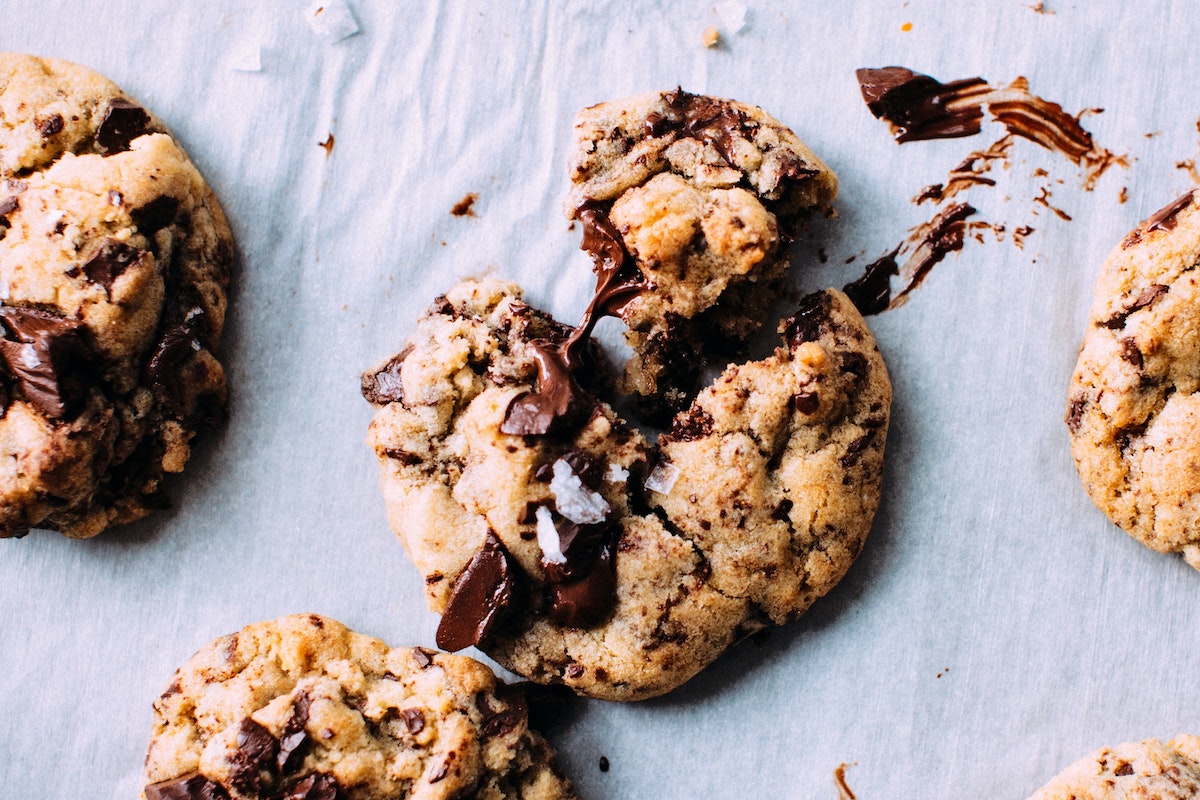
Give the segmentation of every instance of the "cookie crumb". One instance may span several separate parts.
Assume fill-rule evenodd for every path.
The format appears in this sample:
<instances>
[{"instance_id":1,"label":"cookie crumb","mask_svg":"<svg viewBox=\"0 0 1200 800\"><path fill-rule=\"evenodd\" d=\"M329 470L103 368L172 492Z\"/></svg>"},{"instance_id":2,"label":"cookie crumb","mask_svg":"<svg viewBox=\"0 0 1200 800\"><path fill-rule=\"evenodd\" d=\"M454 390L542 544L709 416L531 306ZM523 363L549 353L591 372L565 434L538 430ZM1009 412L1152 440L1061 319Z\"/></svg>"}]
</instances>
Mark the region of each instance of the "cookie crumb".
<instances>
[{"instance_id":1,"label":"cookie crumb","mask_svg":"<svg viewBox=\"0 0 1200 800\"><path fill-rule=\"evenodd\" d=\"M607 773L610 768L610 763L607 757L602 755L600 756L598 765L601 772Z\"/></svg>"},{"instance_id":2,"label":"cookie crumb","mask_svg":"<svg viewBox=\"0 0 1200 800\"><path fill-rule=\"evenodd\" d=\"M834 782L838 792L839 800L856 800L856 795L848 785L845 778L845 772L851 766L856 766L858 762L848 763L843 762L836 767L834 771Z\"/></svg>"},{"instance_id":3,"label":"cookie crumb","mask_svg":"<svg viewBox=\"0 0 1200 800\"><path fill-rule=\"evenodd\" d=\"M913 22L906 22L901 25L901 32L910 32L913 28Z\"/></svg>"},{"instance_id":4,"label":"cookie crumb","mask_svg":"<svg viewBox=\"0 0 1200 800\"><path fill-rule=\"evenodd\" d=\"M333 133L329 132L325 140L317 144L325 150L327 159L331 154L335 144L335 137Z\"/></svg>"},{"instance_id":5,"label":"cookie crumb","mask_svg":"<svg viewBox=\"0 0 1200 800\"><path fill-rule=\"evenodd\" d=\"M478 193L471 192L467 194L453 206L450 213L455 216L459 217L468 216L475 217L473 207L478 198Z\"/></svg>"},{"instance_id":6,"label":"cookie crumb","mask_svg":"<svg viewBox=\"0 0 1200 800\"><path fill-rule=\"evenodd\" d=\"M1186 173L1193 183L1200 184L1200 171L1197 170L1196 159L1188 159L1176 163L1175 167L1186 172Z\"/></svg>"},{"instance_id":7,"label":"cookie crumb","mask_svg":"<svg viewBox=\"0 0 1200 800\"><path fill-rule=\"evenodd\" d=\"M720 42L720 36L718 27L714 25L706 28L702 33L702 42L704 46L711 49L717 47Z\"/></svg>"},{"instance_id":8,"label":"cookie crumb","mask_svg":"<svg viewBox=\"0 0 1200 800\"><path fill-rule=\"evenodd\" d=\"M935 677L939 679L950 671L950 667L948 666L942 670L937 673Z\"/></svg>"},{"instance_id":9,"label":"cookie crumb","mask_svg":"<svg viewBox=\"0 0 1200 800\"><path fill-rule=\"evenodd\" d=\"M1128 201L1127 188L1123 186L1120 190L1118 196L1118 204L1124 204Z\"/></svg>"},{"instance_id":10,"label":"cookie crumb","mask_svg":"<svg viewBox=\"0 0 1200 800\"><path fill-rule=\"evenodd\" d=\"M342 0L316 0L304 11L304 16L313 32L330 44L339 42L360 32L357 22L349 6Z\"/></svg>"}]
</instances>

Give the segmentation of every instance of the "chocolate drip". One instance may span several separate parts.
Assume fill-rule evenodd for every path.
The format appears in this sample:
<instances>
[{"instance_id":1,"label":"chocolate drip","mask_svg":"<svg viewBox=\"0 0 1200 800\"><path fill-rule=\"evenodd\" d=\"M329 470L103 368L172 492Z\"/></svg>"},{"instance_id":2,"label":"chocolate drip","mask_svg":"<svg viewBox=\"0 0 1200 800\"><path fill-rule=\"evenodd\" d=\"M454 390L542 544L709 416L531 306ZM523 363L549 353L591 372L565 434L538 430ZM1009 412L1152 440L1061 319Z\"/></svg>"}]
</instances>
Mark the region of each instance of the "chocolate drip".
<instances>
[{"instance_id":1,"label":"chocolate drip","mask_svg":"<svg viewBox=\"0 0 1200 800\"><path fill-rule=\"evenodd\" d=\"M85 343L81 323L35 309L0 307L0 327L5 337L0 339L0 355L17 381L25 400L46 416L57 419L69 418L77 413L87 396L86 371L91 349Z\"/></svg>"},{"instance_id":2,"label":"chocolate drip","mask_svg":"<svg viewBox=\"0 0 1200 800\"><path fill-rule=\"evenodd\" d=\"M516 569L505 549L494 533L489 532L482 547L476 553L456 580L449 600L436 633L436 644L443 649L452 652L483 643L513 601L516 588Z\"/></svg>"},{"instance_id":3,"label":"chocolate drip","mask_svg":"<svg viewBox=\"0 0 1200 800\"><path fill-rule=\"evenodd\" d=\"M979 77L943 83L933 78L902 67L893 66L879 69L862 68L855 71L864 100L874 116L888 120L898 142L969 136L980 132L983 117L982 102L992 89Z\"/></svg>"},{"instance_id":4,"label":"chocolate drip","mask_svg":"<svg viewBox=\"0 0 1200 800\"><path fill-rule=\"evenodd\" d=\"M594 406L594 401L580 387L569 369L565 353L567 349L563 344L555 345L543 340L531 343L538 368L537 391L520 393L510 402L500 429L503 433L518 435L536 435L573 430L586 419Z\"/></svg>"},{"instance_id":5,"label":"chocolate drip","mask_svg":"<svg viewBox=\"0 0 1200 800\"><path fill-rule=\"evenodd\" d=\"M106 156L129 150L133 140L151 131L151 119L146 110L136 104L124 99L114 99L110 104L96 133L97 148L102 155Z\"/></svg>"},{"instance_id":6,"label":"chocolate drip","mask_svg":"<svg viewBox=\"0 0 1200 800\"><path fill-rule=\"evenodd\" d=\"M148 785L143 789L147 800L229 800L229 794L220 785L209 780L197 771L169 780Z\"/></svg>"}]
</instances>

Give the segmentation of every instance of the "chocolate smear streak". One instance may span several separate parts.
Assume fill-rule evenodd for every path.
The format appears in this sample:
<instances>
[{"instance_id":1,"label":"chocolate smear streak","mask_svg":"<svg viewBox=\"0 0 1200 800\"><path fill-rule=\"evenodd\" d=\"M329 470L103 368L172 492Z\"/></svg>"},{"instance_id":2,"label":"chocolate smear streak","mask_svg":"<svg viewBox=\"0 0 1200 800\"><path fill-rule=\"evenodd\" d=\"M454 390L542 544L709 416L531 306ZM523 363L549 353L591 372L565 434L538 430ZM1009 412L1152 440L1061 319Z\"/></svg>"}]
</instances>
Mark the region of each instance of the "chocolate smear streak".
<instances>
[{"instance_id":1,"label":"chocolate smear streak","mask_svg":"<svg viewBox=\"0 0 1200 800\"><path fill-rule=\"evenodd\" d=\"M1097 145L1092 136L1079 122L1079 115L1068 114L1060 105L1031 94L1027 78L1019 77L1006 86L994 87L979 77L945 83L903 67L888 67L880 69L864 68L856 71L863 97L873 115L888 121L898 142L971 136L980 132L985 116L1005 127L1009 133L1029 140L1048 150L1060 153L1083 169L1085 188L1091 188L1102 173L1115 164L1127 165L1127 159Z\"/></svg>"},{"instance_id":2,"label":"chocolate smear streak","mask_svg":"<svg viewBox=\"0 0 1200 800\"><path fill-rule=\"evenodd\" d=\"M483 643L513 601L516 588L516 568L507 552L495 534L489 531L482 548L476 553L456 580L436 633L436 643L442 649L452 652Z\"/></svg>"}]
</instances>

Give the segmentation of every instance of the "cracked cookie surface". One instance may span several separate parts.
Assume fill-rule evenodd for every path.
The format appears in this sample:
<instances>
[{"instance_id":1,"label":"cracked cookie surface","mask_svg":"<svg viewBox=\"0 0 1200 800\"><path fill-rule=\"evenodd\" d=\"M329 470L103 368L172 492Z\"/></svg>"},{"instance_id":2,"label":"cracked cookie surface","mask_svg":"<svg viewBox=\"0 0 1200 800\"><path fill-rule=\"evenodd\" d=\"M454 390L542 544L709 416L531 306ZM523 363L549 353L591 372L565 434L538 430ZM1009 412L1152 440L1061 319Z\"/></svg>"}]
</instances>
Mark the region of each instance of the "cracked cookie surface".
<instances>
[{"instance_id":1,"label":"cracked cookie surface","mask_svg":"<svg viewBox=\"0 0 1200 800\"><path fill-rule=\"evenodd\" d=\"M1072 440L1072 454L1089 496L1114 523L1155 551L1181 553L1190 565L1200 570L1200 454L1200 258L1200 212L1195 193L1186 194L1142 223L1110 254L1097 281L1089 323L1070 388L1066 421Z\"/></svg>"},{"instance_id":2,"label":"cracked cookie surface","mask_svg":"<svg viewBox=\"0 0 1200 800\"><path fill-rule=\"evenodd\" d=\"M171 685L154 704L155 719L145 767L143 800L202 798L206 800L427 800L470 797L482 800L573 800L574 792L555 767L553 752L539 734L528 729L528 709L522 693L499 682L487 667L468 658L412 648L390 648L378 639L355 633L332 619L309 613L252 625L206 645L179 669Z\"/></svg>"},{"instance_id":3,"label":"cracked cookie surface","mask_svg":"<svg viewBox=\"0 0 1200 800\"><path fill-rule=\"evenodd\" d=\"M89 537L111 524L134 520L166 504L163 475L183 471L197 427L223 417L226 393L224 371L214 355L220 341L233 253L230 231L218 203L189 159L161 122L105 78L77 64L16 54L0 54L0 536L21 535L35 527L55 529L70 537Z\"/></svg>"},{"instance_id":4,"label":"cracked cookie surface","mask_svg":"<svg viewBox=\"0 0 1200 800\"><path fill-rule=\"evenodd\" d=\"M1166 742L1151 740L1101 748L1071 765L1031 796L1028 800L1188 800L1200 796L1200 737L1183 735Z\"/></svg>"},{"instance_id":5,"label":"cracked cookie surface","mask_svg":"<svg viewBox=\"0 0 1200 800\"><path fill-rule=\"evenodd\" d=\"M583 247L592 253L601 282L606 270L618 272L626 293L611 311L627 324L626 338L635 354L625 367L621 390L642 397L644 406L676 412L686 406L697 388L701 365L717 337L734 347L760 326L789 265L787 247L804 217L814 212L827 212L837 192L837 178L792 131L760 108L720 98L693 95L679 89L597 104L578 113L567 214L583 223Z\"/></svg>"},{"instance_id":6,"label":"cracked cookie surface","mask_svg":"<svg viewBox=\"0 0 1200 800\"><path fill-rule=\"evenodd\" d=\"M555 377L545 368L547 348L568 338L571 330L525 304L516 285L490 279L463 282L433 304L400 354L363 375L363 393L378 409L367 438L379 458L390 522L425 578L430 608L443 615L437 639L448 650L475 644L507 668L540 683L561 683L584 695L630 701L662 694L680 685L749 633L796 618L838 582L863 547L878 501L891 391L883 362L865 322L844 295L832 290L808 296L784 328L785 344L763 360L730 366L654 444L566 376ZM545 434L505 433L515 413L532 397L557 410Z\"/></svg>"}]
</instances>

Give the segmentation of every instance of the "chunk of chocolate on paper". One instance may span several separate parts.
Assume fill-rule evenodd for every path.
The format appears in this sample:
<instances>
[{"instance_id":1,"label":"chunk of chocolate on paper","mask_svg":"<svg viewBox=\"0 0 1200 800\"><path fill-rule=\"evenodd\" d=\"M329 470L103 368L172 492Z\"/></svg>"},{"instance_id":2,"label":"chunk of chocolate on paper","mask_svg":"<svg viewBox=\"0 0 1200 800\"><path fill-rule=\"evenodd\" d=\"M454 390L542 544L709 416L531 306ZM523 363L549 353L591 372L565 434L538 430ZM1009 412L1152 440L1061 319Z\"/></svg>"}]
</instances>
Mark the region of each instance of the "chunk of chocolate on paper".
<instances>
[{"instance_id":1,"label":"chunk of chocolate on paper","mask_svg":"<svg viewBox=\"0 0 1200 800\"><path fill-rule=\"evenodd\" d=\"M35 309L0 307L0 327L4 336L0 340L0 354L17 383L25 400L46 416L56 419L68 418L77 413L87 395L86 372L90 352L84 340L81 323Z\"/></svg>"},{"instance_id":2,"label":"chunk of chocolate on paper","mask_svg":"<svg viewBox=\"0 0 1200 800\"><path fill-rule=\"evenodd\" d=\"M453 652L479 644L486 640L513 600L516 588L515 568L502 544L494 534L489 532L482 547L472 558L456 581L436 633L436 643L442 649Z\"/></svg>"}]
</instances>

